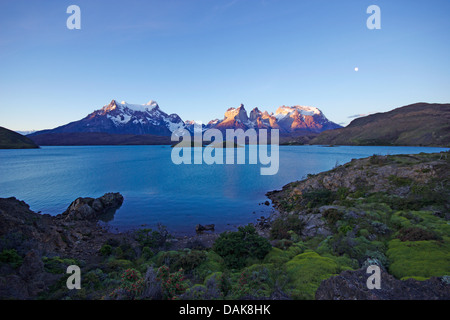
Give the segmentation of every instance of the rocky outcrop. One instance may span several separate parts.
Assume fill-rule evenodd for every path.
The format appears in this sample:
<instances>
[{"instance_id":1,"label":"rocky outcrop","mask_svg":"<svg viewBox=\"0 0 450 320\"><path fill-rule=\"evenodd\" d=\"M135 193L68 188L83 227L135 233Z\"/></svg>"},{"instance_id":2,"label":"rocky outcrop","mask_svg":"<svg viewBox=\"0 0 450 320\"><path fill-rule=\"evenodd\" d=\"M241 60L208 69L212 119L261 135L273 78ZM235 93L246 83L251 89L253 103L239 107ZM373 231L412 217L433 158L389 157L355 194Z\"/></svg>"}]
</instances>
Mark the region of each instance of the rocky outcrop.
<instances>
[{"instance_id":1,"label":"rocky outcrop","mask_svg":"<svg viewBox=\"0 0 450 320\"><path fill-rule=\"evenodd\" d=\"M112 210L116 210L122 205L124 198L120 193L108 193L97 199L91 198L79 198L72 202L66 211L62 214L62 218L67 221L80 220L86 220L93 221L101 219L101 217L108 213Z\"/></svg>"},{"instance_id":2,"label":"rocky outcrop","mask_svg":"<svg viewBox=\"0 0 450 320\"><path fill-rule=\"evenodd\" d=\"M450 285L448 279L444 277L434 278L424 281L418 281L413 279L401 280L396 279L385 271L381 271L381 289L368 289L366 282L370 274L366 274L366 269L361 269L354 271L344 271L339 275L323 281L316 292L315 300L446 300L450 299Z\"/></svg>"},{"instance_id":3,"label":"rocky outcrop","mask_svg":"<svg viewBox=\"0 0 450 320\"><path fill-rule=\"evenodd\" d=\"M106 241L114 239L116 241L125 239L127 235L110 233L97 224L99 218L110 210L114 211L123 203L123 196L118 193L109 193L97 199L89 198L80 198L74 201L64 213L56 216L51 216L47 214L39 214L32 211L26 203L15 198L0 198L0 252L14 250L23 260L14 265L7 263L0 263L0 299L35 299L39 294L47 289L62 277L65 273L57 274L46 272L42 257L67 257L88 263L94 263L99 256L99 250Z\"/></svg>"}]
</instances>

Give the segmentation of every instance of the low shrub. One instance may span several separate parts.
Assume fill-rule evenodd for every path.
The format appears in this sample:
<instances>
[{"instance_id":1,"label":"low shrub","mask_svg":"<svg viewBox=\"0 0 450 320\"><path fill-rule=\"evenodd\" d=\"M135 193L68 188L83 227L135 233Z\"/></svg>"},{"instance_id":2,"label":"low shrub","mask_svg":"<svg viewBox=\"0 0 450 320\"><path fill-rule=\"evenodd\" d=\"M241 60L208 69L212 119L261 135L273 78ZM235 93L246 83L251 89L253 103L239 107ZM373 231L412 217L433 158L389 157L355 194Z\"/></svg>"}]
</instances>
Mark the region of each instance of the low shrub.
<instances>
[{"instance_id":1,"label":"low shrub","mask_svg":"<svg viewBox=\"0 0 450 320\"><path fill-rule=\"evenodd\" d=\"M336 194L330 190L326 189L318 189L320 190L316 190L308 191L303 193L302 196L308 208L313 208L331 204L335 199L336 201Z\"/></svg>"},{"instance_id":2,"label":"low shrub","mask_svg":"<svg viewBox=\"0 0 450 320\"><path fill-rule=\"evenodd\" d=\"M305 224L299 219L297 215L289 215L285 218L278 218L273 222L271 226L270 233L271 239L276 240L287 239L291 239L292 235L288 232L293 231L296 235L301 235L303 229Z\"/></svg>"},{"instance_id":3,"label":"low shrub","mask_svg":"<svg viewBox=\"0 0 450 320\"><path fill-rule=\"evenodd\" d=\"M438 238L435 233L432 232L419 227L409 227L407 228L403 228L399 230L397 238L401 240L402 241L414 241L433 240L438 240Z\"/></svg>"},{"instance_id":4,"label":"low shrub","mask_svg":"<svg viewBox=\"0 0 450 320\"><path fill-rule=\"evenodd\" d=\"M243 227L239 227L238 231L222 233L216 240L213 246L213 250L223 258L227 266L231 268L235 268L239 269L245 266L247 259L257 258L258 259L263 259L272 247L268 241L268 240L258 235L255 228L251 225Z\"/></svg>"},{"instance_id":5,"label":"low shrub","mask_svg":"<svg viewBox=\"0 0 450 320\"><path fill-rule=\"evenodd\" d=\"M58 256L51 257L47 257L43 256L42 259L46 271L53 274L65 274L68 266L73 265L80 265L80 264L76 259L61 258Z\"/></svg>"}]
</instances>

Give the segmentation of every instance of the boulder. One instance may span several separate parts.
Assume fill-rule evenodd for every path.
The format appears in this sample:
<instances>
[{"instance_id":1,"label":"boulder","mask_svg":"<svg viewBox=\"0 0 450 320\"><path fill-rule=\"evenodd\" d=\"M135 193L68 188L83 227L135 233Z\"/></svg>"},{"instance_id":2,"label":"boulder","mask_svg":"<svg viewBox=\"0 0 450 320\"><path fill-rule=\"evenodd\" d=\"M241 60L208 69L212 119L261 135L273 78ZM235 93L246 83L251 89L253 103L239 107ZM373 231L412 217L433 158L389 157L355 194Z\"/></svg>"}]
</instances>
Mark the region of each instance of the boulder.
<instances>
[{"instance_id":1,"label":"boulder","mask_svg":"<svg viewBox=\"0 0 450 320\"><path fill-rule=\"evenodd\" d=\"M92 221L99 220L101 216L112 211L112 210L116 210L122 205L124 198L120 193L107 193L101 197L96 199L92 198L78 198L70 204L68 208L62 215L63 219L67 221L85 220Z\"/></svg>"},{"instance_id":2,"label":"boulder","mask_svg":"<svg viewBox=\"0 0 450 320\"><path fill-rule=\"evenodd\" d=\"M446 300L450 299L450 284L443 278L431 278L425 281L418 281L413 279L399 280L395 278L384 270L381 270L381 289L368 289L366 283L370 274L366 273L367 269L363 268L355 271L346 270L339 275L322 281L315 295L316 300Z\"/></svg>"}]
</instances>

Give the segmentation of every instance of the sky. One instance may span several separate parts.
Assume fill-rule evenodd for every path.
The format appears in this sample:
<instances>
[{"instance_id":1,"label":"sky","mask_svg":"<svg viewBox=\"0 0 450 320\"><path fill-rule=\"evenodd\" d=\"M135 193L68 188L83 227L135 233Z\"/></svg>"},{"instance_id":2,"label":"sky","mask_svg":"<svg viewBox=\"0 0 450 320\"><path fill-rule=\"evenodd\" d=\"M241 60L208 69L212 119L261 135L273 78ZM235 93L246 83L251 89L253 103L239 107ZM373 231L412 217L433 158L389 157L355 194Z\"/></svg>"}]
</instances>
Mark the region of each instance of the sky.
<instances>
[{"instance_id":1,"label":"sky","mask_svg":"<svg viewBox=\"0 0 450 320\"><path fill-rule=\"evenodd\" d=\"M15 130L38 130L56 127L80 119L114 99L136 104L144 104L151 100L157 101L163 111L177 114L184 120L208 121L217 118L221 119L228 108L243 104L248 112L255 107L274 113L279 106L305 105L317 107L332 121L345 125L358 116L387 111L415 102L450 103L450 1L446 0L223 0L144 0L113 1L99 0L39 0L0 0L0 126ZM81 12L81 30L69 30L65 23L71 15L66 12L68 5L79 5ZM381 29L368 30L366 22L370 15L366 11L370 5L378 5L381 11Z\"/></svg>"}]
</instances>

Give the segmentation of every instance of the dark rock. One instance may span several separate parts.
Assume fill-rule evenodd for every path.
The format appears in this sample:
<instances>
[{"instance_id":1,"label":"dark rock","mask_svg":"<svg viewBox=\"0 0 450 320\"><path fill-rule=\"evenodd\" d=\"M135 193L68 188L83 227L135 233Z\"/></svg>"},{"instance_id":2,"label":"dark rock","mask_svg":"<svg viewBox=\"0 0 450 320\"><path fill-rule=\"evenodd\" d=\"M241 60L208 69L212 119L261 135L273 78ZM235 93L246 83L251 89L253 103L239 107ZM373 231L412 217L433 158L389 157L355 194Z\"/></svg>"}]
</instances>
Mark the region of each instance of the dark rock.
<instances>
[{"instance_id":1,"label":"dark rock","mask_svg":"<svg viewBox=\"0 0 450 320\"><path fill-rule=\"evenodd\" d=\"M44 265L39 255L35 250L31 250L24 258L23 262L19 270L19 275L25 280L30 281L34 278L39 274L43 272L44 272Z\"/></svg>"},{"instance_id":2,"label":"dark rock","mask_svg":"<svg viewBox=\"0 0 450 320\"><path fill-rule=\"evenodd\" d=\"M67 221L88 220L90 221L99 220L101 216L109 213L118 209L122 205L124 198L120 193L108 193L97 199L89 198L79 198L72 202L66 211L62 215L63 219Z\"/></svg>"},{"instance_id":3,"label":"dark rock","mask_svg":"<svg viewBox=\"0 0 450 320\"><path fill-rule=\"evenodd\" d=\"M257 221L256 227L261 230L269 229L271 225L270 223L271 221L270 217L268 218L263 217L265 216L261 216Z\"/></svg>"},{"instance_id":4,"label":"dark rock","mask_svg":"<svg viewBox=\"0 0 450 320\"><path fill-rule=\"evenodd\" d=\"M441 278L434 278L424 281L419 281L412 279L402 281L395 278L385 271L381 270L381 289L368 289L366 283L370 274L366 273L366 269L363 268L355 271L346 270L339 275L323 281L316 292L315 300L446 300L450 299L450 285Z\"/></svg>"},{"instance_id":5,"label":"dark rock","mask_svg":"<svg viewBox=\"0 0 450 320\"><path fill-rule=\"evenodd\" d=\"M269 201L265 201L264 203L267 207L268 205L269 207L270 203Z\"/></svg>"},{"instance_id":6,"label":"dark rock","mask_svg":"<svg viewBox=\"0 0 450 320\"><path fill-rule=\"evenodd\" d=\"M195 229L197 233L198 233L206 231L214 231L215 229L215 225L213 224L207 225L203 225L200 224L196 225Z\"/></svg>"}]
</instances>

